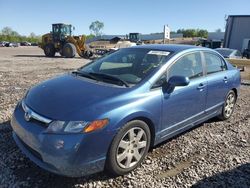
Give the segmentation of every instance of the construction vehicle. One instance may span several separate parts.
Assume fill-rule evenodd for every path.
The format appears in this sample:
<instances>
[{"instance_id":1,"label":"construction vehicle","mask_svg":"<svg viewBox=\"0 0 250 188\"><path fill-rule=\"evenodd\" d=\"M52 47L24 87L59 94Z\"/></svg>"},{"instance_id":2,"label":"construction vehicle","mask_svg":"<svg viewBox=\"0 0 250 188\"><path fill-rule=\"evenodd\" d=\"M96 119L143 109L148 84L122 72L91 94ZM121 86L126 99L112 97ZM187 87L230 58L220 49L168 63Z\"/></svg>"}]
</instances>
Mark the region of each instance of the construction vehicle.
<instances>
[{"instance_id":1,"label":"construction vehicle","mask_svg":"<svg viewBox=\"0 0 250 188\"><path fill-rule=\"evenodd\" d=\"M136 43L137 45L141 45L142 44L142 40L141 33L129 33L129 34L128 38L129 36L129 41L132 42Z\"/></svg>"},{"instance_id":2,"label":"construction vehicle","mask_svg":"<svg viewBox=\"0 0 250 188\"><path fill-rule=\"evenodd\" d=\"M42 41L39 45L39 47L43 49L46 56L49 57L54 57L57 52L62 56L68 58L73 58L78 52L78 55L82 57L87 58L91 57L93 54L85 43L86 39L85 35L79 36L72 36L72 29L75 29L69 24L58 23L56 24L52 24L52 31L42 36Z\"/></svg>"}]
</instances>

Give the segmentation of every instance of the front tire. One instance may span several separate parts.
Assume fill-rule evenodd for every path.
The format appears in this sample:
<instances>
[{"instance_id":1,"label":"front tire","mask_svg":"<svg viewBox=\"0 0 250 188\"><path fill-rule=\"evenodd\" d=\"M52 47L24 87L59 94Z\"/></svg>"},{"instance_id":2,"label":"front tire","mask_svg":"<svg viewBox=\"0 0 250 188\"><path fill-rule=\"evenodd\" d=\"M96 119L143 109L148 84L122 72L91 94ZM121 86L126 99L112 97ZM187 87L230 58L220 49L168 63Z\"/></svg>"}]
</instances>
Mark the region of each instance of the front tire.
<instances>
[{"instance_id":1,"label":"front tire","mask_svg":"<svg viewBox=\"0 0 250 188\"><path fill-rule=\"evenodd\" d=\"M68 58L72 58L75 57L76 53L76 48L74 44L70 43L66 43L63 47L62 53L64 57Z\"/></svg>"},{"instance_id":2,"label":"front tire","mask_svg":"<svg viewBox=\"0 0 250 188\"><path fill-rule=\"evenodd\" d=\"M134 120L129 122L123 126L113 140L108 153L107 157L106 166L106 170L115 176L119 175L123 175L128 173L138 167L147 154L149 149L150 143L150 130L148 126L145 122L138 120Z\"/></svg>"},{"instance_id":3,"label":"front tire","mask_svg":"<svg viewBox=\"0 0 250 188\"><path fill-rule=\"evenodd\" d=\"M227 95L226 99L225 100L221 115L217 117L219 117L219 119L224 120L229 119L231 117L234 110L235 105L236 101L236 95L234 91L232 89Z\"/></svg>"}]
</instances>

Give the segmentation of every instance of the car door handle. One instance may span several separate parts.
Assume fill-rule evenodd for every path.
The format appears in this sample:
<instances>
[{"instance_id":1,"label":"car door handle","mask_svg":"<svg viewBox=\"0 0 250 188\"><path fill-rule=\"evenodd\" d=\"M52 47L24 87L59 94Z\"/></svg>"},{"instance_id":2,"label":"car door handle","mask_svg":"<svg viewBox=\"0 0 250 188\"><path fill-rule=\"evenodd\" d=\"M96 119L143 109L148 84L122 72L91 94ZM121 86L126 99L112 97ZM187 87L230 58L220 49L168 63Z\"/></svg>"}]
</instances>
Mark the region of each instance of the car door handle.
<instances>
[{"instance_id":1,"label":"car door handle","mask_svg":"<svg viewBox=\"0 0 250 188\"><path fill-rule=\"evenodd\" d=\"M225 76L223 80L225 83L228 81L228 78Z\"/></svg>"},{"instance_id":2,"label":"car door handle","mask_svg":"<svg viewBox=\"0 0 250 188\"><path fill-rule=\"evenodd\" d=\"M202 83L201 82L197 88L199 90L200 90L204 89L205 85Z\"/></svg>"}]
</instances>

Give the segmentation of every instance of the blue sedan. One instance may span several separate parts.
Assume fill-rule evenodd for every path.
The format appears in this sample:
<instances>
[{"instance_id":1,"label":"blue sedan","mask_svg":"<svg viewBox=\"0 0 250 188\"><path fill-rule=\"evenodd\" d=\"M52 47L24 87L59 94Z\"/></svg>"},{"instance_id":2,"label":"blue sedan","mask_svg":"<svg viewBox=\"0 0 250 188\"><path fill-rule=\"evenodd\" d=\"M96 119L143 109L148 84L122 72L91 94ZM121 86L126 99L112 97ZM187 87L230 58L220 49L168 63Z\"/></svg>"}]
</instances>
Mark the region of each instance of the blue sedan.
<instances>
[{"instance_id":1,"label":"blue sedan","mask_svg":"<svg viewBox=\"0 0 250 188\"><path fill-rule=\"evenodd\" d=\"M122 49L94 61L74 71L43 82L31 88L17 105L13 114L11 125L13 129L13 137L16 143L26 156L36 164L42 168L55 173L72 177L77 177L99 172L104 170L115 175L123 175L137 168L148 153L149 148L158 144L213 117L219 117L222 121L231 117L239 93L240 81L240 73L218 53L210 49L200 47L181 45L144 45Z\"/></svg>"}]
</instances>

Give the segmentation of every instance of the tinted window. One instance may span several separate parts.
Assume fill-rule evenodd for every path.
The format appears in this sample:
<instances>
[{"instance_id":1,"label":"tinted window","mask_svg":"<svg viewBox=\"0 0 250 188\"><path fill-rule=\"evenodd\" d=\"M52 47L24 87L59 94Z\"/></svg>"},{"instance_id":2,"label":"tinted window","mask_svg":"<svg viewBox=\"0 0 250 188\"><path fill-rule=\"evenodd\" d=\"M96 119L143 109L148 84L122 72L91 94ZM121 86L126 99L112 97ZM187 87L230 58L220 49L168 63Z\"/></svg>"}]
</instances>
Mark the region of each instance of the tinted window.
<instances>
[{"instance_id":1,"label":"tinted window","mask_svg":"<svg viewBox=\"0 0 250 188\"><path fill-rule=\"evenodd\" d=\"M170 68L168 72L168 78L170 78L172 76L182 76L189 77L190 79L199 77L203 75L203 71L201 57L199 52L194 53L190 54L189 54L176 61Z\"/></svg>"},{"instance_id":2,"label":"tinted window","mask_svg":"<svg viewBox=\"0 0 250 188\"><path fill-rule=\"evenodd\" d=\"M226 67L224 61L218 56L214 54L205 52L204 55L205 56L206 66L207 74L210 74L225 70L226 70Z\"/></svg>"}]
</instances>

